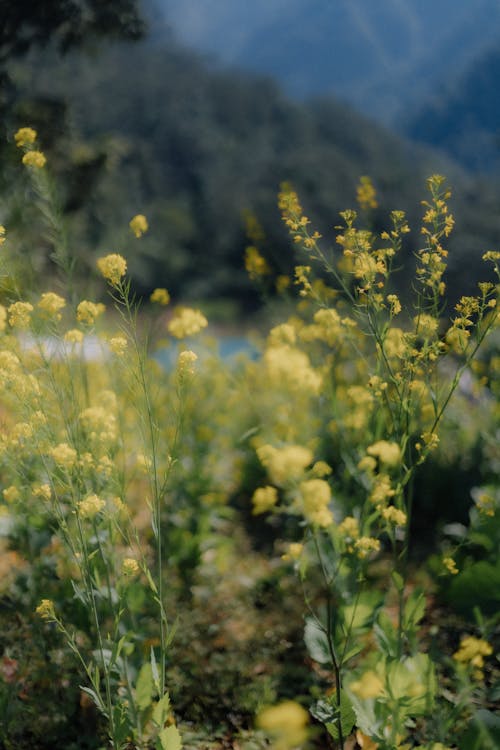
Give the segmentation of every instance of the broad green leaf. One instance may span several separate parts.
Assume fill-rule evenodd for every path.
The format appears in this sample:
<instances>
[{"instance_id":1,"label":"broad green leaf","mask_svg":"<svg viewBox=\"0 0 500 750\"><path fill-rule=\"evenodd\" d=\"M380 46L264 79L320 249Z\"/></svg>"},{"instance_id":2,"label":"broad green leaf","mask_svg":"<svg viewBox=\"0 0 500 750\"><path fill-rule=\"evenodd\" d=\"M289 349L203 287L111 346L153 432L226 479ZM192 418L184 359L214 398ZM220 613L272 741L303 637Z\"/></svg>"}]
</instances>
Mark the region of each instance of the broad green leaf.
<instances>
[{"instance_id":1,"label":"broad green leaf","mask_svg":"<svg viewBox=\"0 0 500 750\"><path fill-rule=\"evenodd\" d=\"M331 663L331 659L327 636L315 619L311 618L307 618L304 633L304 639L308 652L312 659L322 664L326 664Z\"/></svg>"},{"instance_id":2,"label":"broad green leaf","mask_svg":"<svg viewBox=\"0 0 500 750\"><path fill-rule=\"evenodd\" d=\"M182 743L179 730L173 725L159 732L157 746L158 750L181 750L182 746Z\"/></svg>"},{"instance_id":3,"label":"broad green leaf","mask_svg":"<svg viewBox=\"0 0 500 750\"><path fill-rule=\"evenodd\" d=\"M425 614L426 602L424 593L420 590L417 589L410 594L404 607L403 618L403 629L413 629L418 624Z\"/></svg>"},{"instance_id":4,"label":"broad green leaf","mask_svg":"<svg viewBox=\"0 0 500 750\"><path fill-rule=\"evenodd\" d=\"M166 718L167 719L170 709L170 698L168 693L165 693L164 695L156 704L153 711L152 718L156 725L163 728Z\"/></svg>"},{"instance_id":5,"label":"broad green leaf","mask_svg":"<svg viewBox=\"0 0 500 750\"><path fill-rule=\"evenodd\" d=\"M342 734L345 739L350 733L356 720L356 715L350 700L344 691L341 692L340 711L340 724L342 728ZM327 730L332 737L336 740L340 738L338 712L338 707L336 707L337 711L337 719L333 722L325 724Z\"/></svg>"},{"instance_id":6,"label":"broad green leaf","mask_svg":"<svg viewBox=\"0 0 500 750\"><path fill-rule=\"evenodd\" d=\"M135 693L136 703L140 711L146 710L151 703L154 689L153 674L152 668L150 663L144 663L140 669L136 684Z\"/></svg>"}]
</instances>

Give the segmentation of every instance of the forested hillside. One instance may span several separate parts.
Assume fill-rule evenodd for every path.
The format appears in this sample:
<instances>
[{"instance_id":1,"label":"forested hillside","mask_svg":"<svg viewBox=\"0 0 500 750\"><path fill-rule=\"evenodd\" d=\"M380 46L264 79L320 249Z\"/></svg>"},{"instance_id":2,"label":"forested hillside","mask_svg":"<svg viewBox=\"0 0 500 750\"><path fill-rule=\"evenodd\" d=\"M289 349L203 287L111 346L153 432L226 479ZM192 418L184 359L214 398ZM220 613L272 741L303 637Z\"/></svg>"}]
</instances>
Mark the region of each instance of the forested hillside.
<instances>
[{"instance_id":1,"label":"forested hillside","mask_svg":"<svg viewBox=\"0 0 500 750\"><path fill-rule=\"evenodd\" d=\"M130 247L130 265L137 290L146 292L160 283L177 295L199 298L232 297L246 310L258 302L243 266L248 214L256 216L264 229L263 251L276 273L285 273L293 267L293 250L283 232L276 206L276 196L282 180L294 183L310 216L335 245L333 227L340 211L355 204L356 186L361 175L371 175L379 192L379 207L369 218L378 231L386 226L388 209L407 209L418 239L419 203L428 174L444 171L454 188L454 205L460 218L452 245L450 273L457 290L466 288L470 270L484 249L497 242L500 220L491 207L497 200L491 185L481 185L432 152L404 142L332 98L300 104L289 99L272 80L221 70L162 34L140 43L115 44L104 50L69 55L63 59L49 53L30 58L12 70L20 92L9 125L11 129L27 123L37 127L50 160L65 185L62 205L72 224L82 264L93 265L95 254L128 241L127 223L138 211L147 214L152 229L139 245ZM30 219L13 205L8 208L16 222L29 224ZM17 157L12 145L7 154L12 166ZM406 250L410 254L414 248L409 241ZM12 202L9 190L3 200ZM13 174L5 171L7 183Z\"/></svg>"}]
</instances>

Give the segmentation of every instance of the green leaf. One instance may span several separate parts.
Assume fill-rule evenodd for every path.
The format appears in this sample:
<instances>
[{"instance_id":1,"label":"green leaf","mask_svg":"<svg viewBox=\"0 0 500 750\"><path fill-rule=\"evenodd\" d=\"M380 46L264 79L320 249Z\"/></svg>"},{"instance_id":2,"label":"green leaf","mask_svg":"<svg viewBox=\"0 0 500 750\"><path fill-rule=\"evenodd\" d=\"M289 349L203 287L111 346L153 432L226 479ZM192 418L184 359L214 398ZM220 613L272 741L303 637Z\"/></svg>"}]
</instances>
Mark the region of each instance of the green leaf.
<instances>
[{"instance_id":1,"label":"green leaf","mask_svg":"<svg viewBox=\"0 0 500 750\"><path fill-rule=\"evenodd\" d=\"M398 592L402 592L404 589L404 581L402 577L397 571L393 571L391 575L391 577L395 586L395 587Z\"/></svg>"},{"instance_id":2,"label":"green leaf","mask_svg":"<svg viewBox=\"0 0 500 750\"><path fill-rule=\"evenodd\" d=\"M172 725L159 732L157 746L158 750L181 750L182 744L180 734L176 726Z\"/></svg>"},{"instance_id":3,"label":"green leaf","mask_svg":"<svg viewBox=\"0 0 500 750\"><path fill-rule=\"evenodd\" d=\"M140 669L136 684L135 693L136 703L140 711L143 711L151 705L154 687L152 667L150 663L144 663Z\"/></svg>"},{"instance_id":4,"label":"green leaf","mask_svg":"<svg viewBox=\"0 0 500 750\"><path fill-rule=\"evenodd\" d=\"M151 647L150 658L151 664L152 674L154 685L158 694L159 694L161 690L160 685L160 681L158 669L156 660L153 647Z\"/></svg>"},{"instance_id":5,"label":"green leaf","mask_svg":"<svg viewBox=\"0 0 500 750\"><path fill-rule=\"evenodd\" d=\"M304 633L304 639L309 654L311 658L321 664L327 664L331 663L331 659L328 641L326 634L317 621L312 618L307 618Z\"/></svg>"},{"instance_id":6,"label":"green leaf","mask_svg":"<svg viewBox=\"0 0 500 750\"><path fill-rule=\"evenodd\" d=\"M356 720L356 715L350 700L344 691L341 692L340 711L340 725L342 729L342 734L345 739L350 733ZM333 739L338 740L340 736L339 727L339 719L338 715L339 711L338 706L335 706L337 713L337 718L332 722L326 723L325 726L328 732Z\"/></svg>"},{"instance_id":7,"label":"green leaf","mask_svg":"<svg viewBox=\"0 0 500 750\"><path fill-rule=\"evenodd\" d=\"M168 693L165 693L161 699L157 702L154 708L152 716L153 722L158 726L162 728L167 718L170 711L170 698Z\"/></svg>"},{"instance_id":8,"label":"green leaf","mask_svg":"<svg viewBox=\"0 0 500 750\"><path fill-rule=\"evenodd\" d=\"M403 618L403 629L414 629L417 624L418 624L425 614L426 602L425 596L422 590L415 589L408 598L404 607Z\"/></svg>"}]
</instances>

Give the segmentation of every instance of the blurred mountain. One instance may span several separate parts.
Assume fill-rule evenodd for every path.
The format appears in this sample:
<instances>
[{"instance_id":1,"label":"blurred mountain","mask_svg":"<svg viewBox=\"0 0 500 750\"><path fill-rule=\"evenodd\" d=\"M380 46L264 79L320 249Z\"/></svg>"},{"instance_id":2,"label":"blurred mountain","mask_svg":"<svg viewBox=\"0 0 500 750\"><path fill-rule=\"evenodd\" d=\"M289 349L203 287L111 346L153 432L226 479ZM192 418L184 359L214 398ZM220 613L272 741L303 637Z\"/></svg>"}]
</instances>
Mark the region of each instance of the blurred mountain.
<instances>
[{"instance_id":1,"label":"blurred mountain","mask_svg":"<svg viewBox=\"0 0 500 750\"><path fill-rule=\"evenodd\" d=\"M478 0L462 3L451 0L297 0L205 0L162 0L165 15L178 37L190 46L212 55L223 63L273 76L280 82L288 93L297 97L334 94L351 103L354 107L386 124L398 123L408 108L414 111L416 102L422 102L441 84L453 78L483 54L492 43L500 40L500 3L496 0Z\"/></svg>"},{"instance_id":2,"label":"blurred mountain","mask_svg":"<svg viewBox=\"0 0 500 750\"><path fill-rule=\"evenodd\" d=\"M418 111L408 114L402 121L403 128L410 137L417 141L437 146L469 169L492 173L500 168L500 99L498 95L498 83L500 79L500 46L496 45L478 59L473 61L462 74L454 78L445 85L439 86Z\"/></svg>"},{"instance_id":3,"label":"blurred mountain","mask_svg":"<svg viewBox=\"0 0 500 750\"><path fill-rule=\"evenodd\" d=\"M65 57L36 56L23 62L15 72L20 94L8 131L27 124L37 127L50 164L64 181L63 204L72 223L81 266L86 272L95 266L95 257L116 247L127 255L137 291L147 293L156 286L166 286L175 298L232 298L241 310L256 304L256 295L244 269L247 217L256 216L265 236L261 248L275 274L291 273L299 258L284 231L275 202L281 180L296 185L308 215L334 249L338 212L354 205L359 176L371 175L378 190L380 206L367 219L376 233L387 228L390 209L406 210L415 232L405 245L406 262L413 263L427 177L434 172L445 173L455 189L452 208L457 215L457 226L450 243L450 282L456 293L468 293L482 252L495 244L500 230L497 189L469 177L463 170L430 149L401 139L333 97L312 99L307 105L289 98L276 83L267 78L224 69L178 44L173 37L158 29L154 37L139 43L107 45L107 49ZM128 222L135 213L146 213L152 230L138 242L129 235ZM22 203L14 207L16 220L24 223L24 238L34 219ZM19 156L12 150L13 171ZM6 182L4 195L13 194ZM13 226L14 217L3 223Z\"/></svg>"}]
</instances>

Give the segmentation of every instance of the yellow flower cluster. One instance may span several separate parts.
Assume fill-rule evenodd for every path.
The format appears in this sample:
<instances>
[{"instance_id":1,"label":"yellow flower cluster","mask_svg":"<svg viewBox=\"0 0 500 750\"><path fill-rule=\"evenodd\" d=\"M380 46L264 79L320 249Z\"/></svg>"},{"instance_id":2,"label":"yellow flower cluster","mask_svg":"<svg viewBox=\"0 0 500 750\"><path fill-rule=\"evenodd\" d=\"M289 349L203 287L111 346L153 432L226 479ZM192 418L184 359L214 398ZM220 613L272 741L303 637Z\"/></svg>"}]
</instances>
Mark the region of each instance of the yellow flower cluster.
<instances>
[{"instance_id":1,"label":"yellow flower cluster","mask_svg":"<svg viewBox=\"0 0 500 750\"><path fill-rule=\"evenodd\" d=\"M264 257L262 256L257 248L253 246L248 246L245 251L245 268L251 280L270 273L270 269L268 264Z\"/></svg>"},{"instance_id":2,"label":"yellow flower cluster","mask_svg":"<svg viewBox=\"0 0 500 750\"><path fill-rule=\"evenodd\" d=\"M103 510L106 504L104 500L95 494L90 494L85 498L78 502L78 508L79 514L82 519L93 519Z\"/></svg>"},{"instance_id":3,"label":"yellow flower cluster","mask_svg":"<svg viewBox=\"0 0 500 750\"><path fill-rule=\"evenodd\" d=\"M362 210L373 209L378 207L378 203L376 199L376 191L369 176L361 176L357 190L357 202Z\"/></svg>"},{"instance_id":4,"label":"yellow flower cluster","mask_svg":"<svg viewBox=\"0 0 500 750\"><path fill-rule=\"evenodd\" d=\"M60 312L66 305L66 300L59 295L53 292L47 292L42 294L38 304L38 308L51 317L55 318L56 320L60 320L62 316Z\"/></svg>"},{"instance_id":5,"label":"yellow flower cluster","mask_svg":"<svg viewBox=\"0 0 500 750\"><path fill-rule=\"evenodd\" d=\"M62 442L55 446L50 450L50 454L54 461L58 466L67 470L71 469L75 465L77 458L77 451L71 447L66 443Z\"/></svg>"},{"instance_id":6,"label":"yellow flower cluster","mask_svg":"<svg viewBox=\"0 0 500 750\"><path fill-rule=\"evenodd\" d=\"M400 464L402 459L400 446L396 443L384 440L380 440L373 444L367 448L367 454L378 459L380 463L390 468L396 467Z\"/></svg>"},{"instance_id":7,"label":"yellow flower cluster","mask_svg":"<svg viewBox=\"0 0 500 750\"><path fill-rule=\"evenodd\" d=\"M30 303L19 301L10 305L8 309L8 316L9 323L12 327L16 327L21 329L25 329L29 327L31 319L31 314L34 308Z\"/></svg>"},{"instance_id":8,"label":"yellow flower cluster","mask_svg":"<svg viewBox=\"0 0 500 750\"><path fill-rule=\"evenodd\" d=\"M90 440L102 443L111 443L116 440L117 434L116 417L107 409L101 406L93 406L87 408L80 413L79 418L84 429Z\"/></svg>"},{"instance_id":9,"label":"yellow flower cluster","mask_svg":"<svg viewBox=\"0 0 500 750\"><path fill-rule=\"evenodd\" d=\"M180 352L177 365L178 369L179 375L190 375L194 374L194 365L198 358L195 352L189 350L185 350Z\"/></svg>"},{"instance_id":10,"label":"yellow flower cluster","mask_svg":"<svg viewBox=\"0 0 500 750\"><path fill-rule=\"evenodd\" d=\"M449 557L445 557L442 561L443 565L448 572L452 575L456 575L459 571L453 558Z\"/></svg>"},{"instance_id":11,"label":"yellow flower cluster","mask_svg":"<svg viewBox=\"0 0 500 750\"><path fill-rule=\"evenodd\" d=\"M48 599L42 599L40 603L36 608L36 613L43 619L49 621L53 621L55 618L55 613L54 604L52 600Z\"/></svg>"},{"instance_id":12,"label":"yellow flower cluster","mask_svg":"<svg viewBox=\"0 0 500 750\"><path fill-rule=\"evenodd\" d=\"M304 549L304 545L302 543L294 542L288 544L286 551L282 556L282 560L286 562L296 561L300 558L302 554Z\"/></svg>"},{"instance_id":13,"label":"yellow flower cluster","mask_svg":"<svg viewBox=\"0 0 500 750\"><path fill-rule=\"evenodd\" d=\"M137 575L140 569L138 562L135 558L128 557L123 560L121 569L123 574L127 577Z\"/></svg>"},{"instance_id":14,"label":"yellow flower cluster","mask_svg":"<svg viewBox=\"0 0 500 750\"><path fill-rule=\"evenodd\" d=\"M362 536L355 541L354 546L357 552L358 557L362 559L366 558L370 552L377 552L380 550L381 544L379 540L375 538L364 536Z\"/></svg>"},{"instance_id":15,"label":"yellow flower cluster","mask_svg":"<svg viewBox=\"0 0 500 750\"><path fill-rule=\"evenodd\" d=\"M15 133L14 138L17 146L21 148L25 146L29 146L33 144L36 140L37 136L37 132L33 128L29 127L22 127Z\"/></svg>"},{"instance_id":16,"label":"yellow flower cluster","mask_svg":"<svg viewBox=\"0 0 500 750\"><path fill-rule=\"evenodd\" d=\"M495 515L496 503L495 497L493 495L483 491L478 494L475 500L476 507L481 515L492 517Z\"/></svg>"},{"instance_id":17,"label":"yellow flower cluster","mask_svg":"<svg viewBox=\"0 0 500 750\"><path fill-rule=\"evenodd\" d=\"M264 354L263 360L270 384L285 387L294 392L303 392L314 396L320 392L322 381L322 376L313 369L308 354L297 348L285 344L281 345L274 345L267 348Z\"/></svg>"},{"instance_id":18,"label":"yellow flower cluster","mask_svg":"<svg viewBox=\"0 0 500 750\"><path fill-rule=\"evenodd\" d=\"M165 288L157 288L150 294L150 302L155 303L165 306L170 302L170 296L168 292Z\"/></svg>"},{"instance_id":19,"label":"yellow flower cluster","mask_svg":"<svg viewBox=\"0 0 500 750\"><path fill-rule=\"evenodd\" d=\"M406 525L407 520L407 516L404 511L400 510L393 506L389 506L381 509L381 514L384 519L390 523L402 527Z\"/></svg>"},{"instance_id":20,"label":"yellow flower cluster","mask_svg":"<svg viewBox=\"0 0 500 750\"><path fill-rule=\"evenodd\" d=\"M208 322L204 315L200 311L190 308L185 307L177 309L174 316L167 326L169 333L176 338L180 339L196 335L202 330L207 327Z\"/></svg>"},{"instance_id":21,"label":"yellow flower cluster","mask_svg":"<svg viewBox=\"0 0 500 750\"><path fill-rule=\"evenodd\" d=\"M257 455L262 464L267 470L271 481L278 486L282 486L299 479L303 476L305 469L313 462L313 455L312 451L305 447L298 445L290 445L278 448L268 444L257 447Z\"/></svg>"},{"instance_id":22,"label":"yellow flower cluster","mask_svg":"<svg viewBox=\"0 0 500 750\"><path fill-rule=\"evenodd\" d=\"M307 726L309 719L308 712L296 702L290 700L271 707L265 708L258 714L256 723L259 728L272 735L274 741L273 746L274 750L288 750L302 746L307 737Z\"/></svg>"},{"instance_id":23,"label":"yellow flower cluster","mask_svg":"<svg viewBox=\"0 0 500 750\"><path fill-rule=\"evenodd\" d=\"M331 499L331 492L329 484L324 479L310 479L300 483L299 488L302 500L302 504L304 516L312 525L322 527L329 527L333 522L333 517L332 513L328 507Z\"/></svg>"},{"instance_id":24,"label":"yellow flower cluster","mask_svg":"<svg viewBox=\"0 0 500 750\"><path fill-rule=\"evenodd\" d=\"M481 679L483 675L482 670L484 666L484 657L490 656L493 652L492 646L485 640L471 636L466 636L461 639L458 651L453 654L453 658L458 662L474 668L473 674L477 679Z\"/></svg>"},{"instance_id":25,"label":"yellow flower cluster","mask_svg":"<svg viewBox=\"0 0 500 750\"><path fill-rule=\"evenodd\" d=\"M0 247L5 241L5 235L6 231L4 226L2 225L0 225Z\"/></svg>"},{"instance_id":26,"label":"yellow flower cluster","mask_svg":"<svg viewBox=\"0 0 500 750\"><path fill-rule=\"evenodd\" d=\"M110 349L112 353L119 357L123 356L127 350L128 344L126 337L122 335L119 335L112 337L108 340L108 344Z\"/></svg>"},{"instance_id":27,"label":"yellow flower cluster","mask_svg":"<svg viewBox=\"0 0 500 750\"><path fill-rule=\"evenodd\" d=\"M41 169L45 166L46 162L46 158L42 151L36 150L30 150L25 153L22 158L22 163L26 166L36 169Z\"/></svg>"},{"instance_id":28,"label":"yellow flower cluster","mask_svg":"<svg viewBox=\"0 0 500 750\"><path fill-rule=\"evenodd\" d=\"M71 344L78 344L82 342L84 338L83 332L78 329L69 329L64 335L64 341Z\"/></svg>"},{"instance_id":29,"label":"yellow flower cluster","mask_svg":"<svg viewBox=\"0 0 500 750\"><path fill-rule=\"evenodd\" d=\"M252 496L253 514L258 515L269 511L278 503L278 493L275 487L269 486L260 488L256 489Z\"/></svg>"},{"instance_id":30,"label":"yellow flower cluster","mask_svg":"<svg viewBox=\"0 0 500 750\"><path fill-rule=\"evenodd\" d=\"M136 238L140 238L145 232L147 232L149 227L148 222L145 216L141 214L137 214L129 221L129 226Z\"/></svg>"},{"instance_id":31,"label":"yellow flower cluster","mask_svg":"<svg viewBox=\"0 0 500 750\"><path fill-rule=\"evenodd\" d=\"M97 260L97 266L103 277L113 286L117 286L122 278L125 274L127 269L127 262L120 254L112 253Z\"/></svg>"},{"instance_id":32,"label":"yellow flower cluster","mask_svg":"<svg viewBox=\"0 0 500 750\"><path fill-rule=\"evenodd\" d=\"M101 303L95 303L87 300L83 300L78 304L76 314L77 321L90 326L94 324L96 319L105 311L105 306Z\"/></svg>"}]
</instances>

